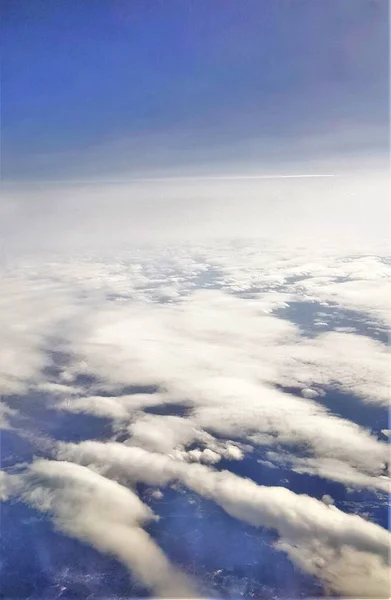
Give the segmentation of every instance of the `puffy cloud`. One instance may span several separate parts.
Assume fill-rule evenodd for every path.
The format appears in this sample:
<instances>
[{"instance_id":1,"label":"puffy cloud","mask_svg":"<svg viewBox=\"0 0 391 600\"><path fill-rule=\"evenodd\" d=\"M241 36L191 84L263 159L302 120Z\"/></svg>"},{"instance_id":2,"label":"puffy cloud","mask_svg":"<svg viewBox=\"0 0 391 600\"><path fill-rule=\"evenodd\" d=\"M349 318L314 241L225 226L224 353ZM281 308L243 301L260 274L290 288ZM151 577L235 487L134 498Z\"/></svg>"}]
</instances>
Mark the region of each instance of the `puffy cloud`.
<instances>
[{"instance_id":1,"label":"puffy cloud","mask_svg":"<svg viewBox=\"0 0 391 600\"><path fill-rule=\"evenodd\" d=\"M19 475L5 475L5 488L4 497L17 494L21 500L41 511L50 515L58 528L66 534L91 544L100 551L111 554L126 565L138 580L159 597L175 598L197 597L196 591L189 579L172 566L164 554L152 539L140 526L154 517L152 511L143 503L134 492L82 466L68 462L37 460Z\"/></svg>"},{"instance_id":2,"label":"puffy cloud","mask_svg":"<svg viewBox=\"0 0 391 600\"><path fill-rule=\"evenodd\" d=\"M149 450L167 453L172 452L175 448L185 446L197 439L204 437L202 432L196 430L191 421L173 416L163 416L147 415L131 424L128 430L131 436L130 443L144 447ZM209 437L205 434L205 438Z\"/></svg>"},{"instance_id":3,"label":"puffy cloud","mask_svg":"<svg viewBox=\"0 0 391 600\"><path fill-rule=\"evenodd\" d=\"M281 352L282 369L281 378L286 384L298 386L315 384L325 386L330 386L358 396L365 402L388 406L390 399L390 367L391 363L389 349L383 344L363 336L338 332L326 332L311 340L304 341L294 346L287 345Z\"/></svg>"},{"instance_id":4,"label":"puffy cloud","mask_svg":"<svg viewBox=\"0 0 391 600\"><path fill-rule=\"evenodd\" d=\"M197 448L190 450L177 450L170 455L180 460L184 460L190 462L197 462L205 464L217 464L223 457L227 460L241 460L244 456L243 451L236 445L213 442L209 447L203 449ZM211 447L214 448L212 451Z\"/></svg>"},{"instance_id":5,"label":"puffy cloud","mask_svg":"<svg viewBox=\"0 0 391 600\"><path fill-rule=\"evenodd\" d=\"M99 296L82 303L53 285L42 315L38 305L27 314L20 313L25 327L34 332L34 351L22 340L14 343L14 353L24 371L29 363L20 361L24 350L38 361L25 376L14 379L19 382L38 379L38 389L49 392L58 408L76 413L88 413L112 418L119 428L128 428L132 443L163 452L182 451L193 441L200 442L211 451L222 454L205 430L230 438L249 438L252 443L305 444L314 457L328 457L342 461L363 475L376 476L382 472L387 447L358 426L329 414L321 405L307 398L301 399L274 389L275 384L302 386L334 386L361 396L366 401L386 403L389 395L389 359L386 347L365 337L342 333L325 333L314 339L302 339L292 324L265 313L261 301L236 298L218 290L195 292L178 303L162 305L130 301L119 303L108 302ZM46 381L42 369L46 360L43 348L46 341L65 321L67 325L63 332L63 344L69 355L62 374L64 381L61 385ZM186 404L189 413L186 418L141 415L142 408L171 403ZM104 395L90 393L84 397L73 381L82 372L96 378L106 391ZM110 390L114 391L130 385L159 385L158 393L110 395ZM7 318L16 328L19 305L17 300ZM207 454L194 453L185 459L207 460ZM103 276L100 269L96 275L92 269L92 283ZM88 279L82 270L84 286ZM350 469L341 469L338 473L348 473ZM155 277L155 266L149 272ZM185 268L194 269L185 261Z\"/></svg>"},{"instance_id":6,"label":"puffy cloud","mask_svg":"<svg viewBox=\"0 0 391 600\"><path fill-rule=\"evenodd\" d=\"M0 470L0 501L6 501L13 495L20 491L20 482L13 476L4 471Z\"/></svg>"},{"instance_id":7,"label":"puffy cloud","mask_svg":"<svg viewBox=\"0 0 391 600\"><path fill-rule=\"evenodd\" d=\"M77 414L91 414L100 417L107 417L112 419L120 425L122 421L128 422L134 414L140 411L140 409L159 404L163 404L165 400L161 394L125 394L118 396L93 396L71 397L67 395L65 399L61 399L57 406L59 409Z\"/></svg>"},{"instance_id":8,"label":"puffy cloud","mask_svg":"<svg viewBox=\"0 0 391 600\"><path fill-rule=\"evenodd\" d=\"M310 399L315 398L319 396L319 392L310 388L303 388L301 391L302 396Z\"/></svg>"},{"instance_id":9,"label":"puffy cloud","mask_svg":"<svg viewBox=\"0 0 391 600\"><path fill-rule=\"evenodd\" d=\"M309 261L307 248L294 250L264 246L261 253L255 245L233 249L223 244L209 249L204 246L124 255L113 263L96 257L83 261L56 261L43 265L24 264L2 275L0 363L0 387L3 394L22 393L31 388L42 394L53 409L112 418L115 432L127 438L123 444L61 446L59 457L86 465L123 482L142 481L155 488L176 481L220 504L228 513L254 525L279 529L281 546L304 570L320 577L331 591L350 595L382 596L387 576L384 546L390 542L383 529L305 496L297 496L282 488L267 488L206 466L219 465L220 459L239 460L256 445L274 446L275 454L266 453L269 466L279 465L360 488L389 491L389 479L383 475L389 446L355 424L332 414L322 406L323 388L332 387L356 395L363 401L385 407L389 398L389 356L386 346L350 332L319 333L312 339L302 337L298 328L272 312L290 302L312 299L320 303L336 302L342 307L359 309L381 321L384 312L388 266L379 259L315 254ZM28 502L49 513L62 530L120 558L157 595L173 595L170 584L175 581L184 595L193 593L192 586L177 573L141 527L144 518L154 517L132 491L75 464L38 462L18 476L3 474L3 496L20 494ZM11 397L2 410L4 427L13 415ZM136 557L121 539L136 541L142 551ZM282 391L281 385L301 388L302 399ZM380 287L385 292L377 304L373 298ZM173 416L178 406L185 408L183 417ZM147 563L156 565L153 575L147 575ZM49 356L52 349L62 351L58 359ZM194 291L200 285L222 289ZM305 447L304 457L294 450ZM23 414L23 401L17 406Z\"/></svg>"},{"instance_id":10,"label":"puffy cloud","mask_svg":"<svg viewBox=\"0 0 391 600\"><path fill-rule=\"evenodd\" d=\"M280 455L274 452L268 452L267 457L275 462L271 464L278 465L284 465L284 467L288 467L298 473L306 473L312 475L316 475L337 482L342 483L348 487L354 487L359 489L366 488L377 490L389 494L391 482L389 477L385 475L380 475L376 476L362 472L347 462L341 459L323 457L303 458L290 454Z\"/></svg>"},{"instance_id":11,"label":"puffy cloud","mask_svg":"<svg viewBox=\"0 0 391 600\"><path fill-rule=\"evenodd\" d=\"M317 541L313 540L300 547L288 542L281 542L277 544L278 548L286 552L297 565L313 575L322 579L325 585L325 591L331 595L336 590L340 590L345 597L360 598L389 598L390 570L388 566L380 556L368 552L356 550L346 546L337 549L317 543Z\"/></svg>"},{"instance_id":12,"label":"puffy cloud","mask_svg":"<svg viewBox=\"0 0 391 600\"><path fill-rule=\"evenodd\" d=\"M157 489L151 492L151 497L158 500L163 498L164 496L163 492L161 490Z\"/></svg>"},{"instance_id":13,"label":"puffy cloud","mask_svg":"<svg viewBox=\"0 0 391 600\"><path fill-rule=\"evenodd\" d=\"M194 419L200 426L226 436L246 438L254 444L277 443L286 445L303 444L316 456L331 457L346 461L360 469L373 474L380 473L386 459L388 450L386 444L379 441L367 431L347 420L336 417L327 412L323 407L311 401L298 398L258 384L228 378L219 380L208 381L200 391Z\"/></svg>"},{"instance_id":14,"label":"puffy cloud","mask_svg":"<svg viewBox=\"0 0 391 600\"><path fill-rule=\"evenodd\" d=\"M0 401L0 429L8 429L10 426L9 422L9 418L16 415L17 413L16 411L12 409L4 403Z\"/></svg>"},{"instance_id":15,"label":"puffy cloud","mask_svg":"<svg viewBox=\"0 0 391 600\"><path fill-rule=\"evenodd\" d=\"M365 273L360 274L362 278L355 278L349 281L335 282L331 280L329 284L319 287L316 280L309 279L305 286L307 293L314 295L320 299L335 303L346 309L364 312L385 325L391 326L391 319L390 315L391 309L391 282L382 278L376 271L370 271L370 265ZM384 265L388 278L390 274L389 266L386 270Z\"/></svg>"},{"instance_id":16,"label":"puffy cloud","mask_svg":"<svg viewBox=\"0 0 391 600\"><path fill-rule=\"evenodd\" d=\"M297 495L285 488L260 486L251 481L240 478L227 471L217 472L203 465L185 463L160 454L151 453L142 449L113 443L85 442L78 444L60 445L59 457L78 462L114 478L133 483L139 481L152 485L159 486L178 481L199 494L216 502L229 514L257 527L262 526L279 531L281 547L304 569L312 573L316 562L316 574L336 592L350 595L355 588L354 577L362 577L361 569L365 569L367 579L366 590L383 597L388 590L383 586L390 571L387 562L391 537L386 530L355 515L350 515L308 496ZM341 576L345 564L350 565L345 579ZM366 566L368 559L374 570L369 573ZM339 554L343 559L338 566L337 558ZM331 564L324 559L331 556Z\"/></svg>"},{"instance_id":17,"label":"puffy cloud","mask_svg":"<svg viewBox=\"0 0 391 600\"><path fill-rule=\"evenodd\" d=\"M75 412L84 411L103 416L110 416L119 423L132 421L128 428L129 443L164 453L171 453L176 449L183 450L190 443L197 442L228 458L228 454L205 429L224 437L248 439L252 444L281 444L285 445L306 444L307 450L320 459L332 458L347 468L335 470L322 468L323 476L330 476L333 480L338 472L340 482L342 474L346 474L346 483L361 485L366 481L370 487L386 485L375 477L381 473L388 455L387 444L379 441L362 428L347 420L330 415L322 406L311 401L283 393L260 383L248 383L242 379L207 377L201 378L201 372L197 379L189 378L187 397L193 399L192 413L186 418L156 415L142 415L139 408L161 402L168 395L138 395L113 398L97 397L70 400L65 408ZM175 402L180 396L174 391L171 400ZM198 459L193 451L187 458ZM355 473L357 477L352 478L348 473Z\"/></svg>"},{"instance_id":18,"label":"puffy cloud","mask_svg":"<svg viewBox=\"0 0 391 600\"><path fill-rule=\"evenodd\" d=\"M294 326L285 321L265 315L256 303L238 299L218 291L196 292L177 305L133 304L124 306L104 307L90 315L72 334L71 339L74 351L88 361L89 369L100 373L103 378L116 383L157 383L163 386L176 384L186 386L195 374L219 375L232 369L246 377L256 374L258 378L270 379L276 371L275 366L269 361L254 361L264 355L266 349L295 339L296 330Z\"/></svg>"},{"instance_id":19,"label":"puffy cloud","mask_svg":"<svg viewBox=\"0 0 391 600\"><path fill-rule=\"evenodd\" d=\"M15 265L15 273L0 269L0 281L2 293L0 297L0 327L1 331L0 352L0 392L5 395L23 393L33 384L42 379L42 372L51 362L48 353L49 346L53 344L58 334L58 325L65 320L71 318L77 311L77 303L71 293L59 284L55 284L40 277L35 277L33 264L30 270L26 265L20 272Z\"/></svg>"},{"instance_id":20,"label":"puffy cloud","mask_svg":"<svg viewBox=\"0 0 391 600\"><path fill-rule=\"evenodd\" d=\"M329 414L322 406L307 399L300 399L272 388L273 383L307 385L315 382L325 386L332 383L344 389L384 400L388 390L388 355L382 345L362 337L338 333L325 334L314 340L301 340L291 325L259 311L256 302L244 301L215 291L195 294L178 305L135 305L103 310L87 318L85 326L72 341L74 350L86 361L90 372L114 384L157 384L164 390L160 395L115 399L103 398L75 399L67 409L77 411L85 410L124 419L138 408L160 402L185 402L191 411L189 418L146 417L134 419L129 429L135 442L154 450L167 452L178 445L183 446L201 435L194 430L209 430L228 437L244 438L250 435L252 443L258 443L260 433L272 436L269 441L286 444L305 443L314 454L344 460L365 472L381 474L388 447L357 425ZM335 347L346 351L341 358L336 358Z\"/></svg>"},{"instance_id":21,"label":"puffy cloud","mask_svg":"<svg viewBox=\"0 0 391 600\"><path fill-rule=\"evenodd\" d=\"M208 464L213 464L217 463L221 460L221 456L219 453L215 452L208 448L203 450L197 449L191 450L185 454L184 452L184 457L191 461L203 463Z\"/></svg>"},{"instance_id":22,"label":"puffy cloud","mask_svg":"<svg viewBox=\"0 0 391 600\"><path fill-rule=\"evenodd\" d=\"M329 506L334 504L334 500L330 495L326 494L324 495L323 495L321 499L325 504Z\"/></svg>"}]
</instances>

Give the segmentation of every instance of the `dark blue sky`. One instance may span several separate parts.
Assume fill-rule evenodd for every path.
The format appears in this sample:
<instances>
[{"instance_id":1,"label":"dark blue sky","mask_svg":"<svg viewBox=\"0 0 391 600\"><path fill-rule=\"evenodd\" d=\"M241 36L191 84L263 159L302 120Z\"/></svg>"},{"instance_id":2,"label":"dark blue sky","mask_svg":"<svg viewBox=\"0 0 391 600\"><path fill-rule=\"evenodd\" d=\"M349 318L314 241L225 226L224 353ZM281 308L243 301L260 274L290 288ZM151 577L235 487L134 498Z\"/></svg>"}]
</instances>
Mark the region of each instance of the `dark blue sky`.
<instances>
[{"instance_id":1,"label":"dark blue sky","mask_svg":"<svg viewBox=\"0 0 391 600\"><path fill-rule=\"evenodd\" d=\"M225 164L256 165L261 161L288 161L291 154L322 156L385 151L388 143L388 1L382 0L84 0L3 0L2 37L2 179L71 179L119 173L131 174Z\"/></svg>"}]
</instances>

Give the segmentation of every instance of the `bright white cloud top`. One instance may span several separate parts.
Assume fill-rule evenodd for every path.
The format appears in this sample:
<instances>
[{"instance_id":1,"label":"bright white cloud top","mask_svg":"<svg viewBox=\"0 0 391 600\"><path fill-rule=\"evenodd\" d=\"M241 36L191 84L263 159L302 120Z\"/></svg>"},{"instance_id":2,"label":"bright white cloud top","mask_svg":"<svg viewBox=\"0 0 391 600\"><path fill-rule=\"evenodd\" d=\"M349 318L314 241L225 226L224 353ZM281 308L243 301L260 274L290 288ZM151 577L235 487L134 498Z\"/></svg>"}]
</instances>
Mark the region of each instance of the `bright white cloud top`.
<instances>
[{"instance_id":1,"label":"bright white cloud top","mask_svg":"<svg viewBox=\"0 0 391 600\"><path fill-rule=\"evenodd\" d=\"M206 583L176 567L142 527L155 515L137 493L137 484L152 486L152 498L164 497L164 490L178 485L221 507L227 514L254 527L277 531L276 549L285 553L298 569L320 580L326 593L355 597L386 597L390 572L388 563L389 533L358 508L358 514L336 508L333 504L286 488L249 480L230 472L230 465L256 458L260 466L343 485L349 495L364 490L383 503L390 489L387 463L389 454L385 437L355 418L355 410L386 410L389 401L390 365L386 338L391 264L383 255L347 255L319 250L311 260L298 249L248 243L186 246L121 254L114 263L92 258L66 261L55 257L48 263L19 260L2 265L2 332L0 382L3 397L2 426L33 445L35 457L30 464L4 469L2 498L17 499L49 516L59 530L117 558L130 569L133 577L158 597L202 596ZM60 441L31 420L31 394L56 414L103 418L112 424L112 433L105 440ZM314 308L311 333L288 312L298 307ZM334 412L327 399L336 392L350 404L350 411ZM348 295L346 286L367 292L359 296ZM341 313L348 324L340 325Z\"/></svg>"}]
</instances>

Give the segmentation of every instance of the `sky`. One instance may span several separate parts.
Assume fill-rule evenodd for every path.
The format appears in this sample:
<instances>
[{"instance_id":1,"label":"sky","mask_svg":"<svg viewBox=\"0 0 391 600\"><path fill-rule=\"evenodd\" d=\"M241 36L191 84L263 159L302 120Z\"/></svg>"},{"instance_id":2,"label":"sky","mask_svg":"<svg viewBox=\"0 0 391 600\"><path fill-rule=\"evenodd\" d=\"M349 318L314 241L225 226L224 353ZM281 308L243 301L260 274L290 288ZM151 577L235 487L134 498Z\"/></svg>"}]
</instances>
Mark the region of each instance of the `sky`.
<instances>
[{"instance_id":1,"label":"sky","mask_svg":"<svg viewBox=\"0 0 391 600\"><path fill-rule=\"evenodd\" d=\"M391 320L389 121L389 2L385 0L2 0L0 267L0 424L5 467L0 474L0 500L9 501L0 573L9 597L43 598L63 595L113 597L123 580L129 597L129 580L87 548L121 563L142 588L140 596L172 598L225 596L258 597L304 597L309 590L324 596L380 598L388 594L390 533L386 529L389 483L388 411L390 376L387 334ZM192 519L199 506L199 528Z\"/></svg>"},{"instance_id":2,"label":"sky","mask_svg":"<svg viewBox=\"0 0 391 600\"><path fill-rule=\"evenodd\" d=\"M388 165L389 129L389 3L385 0L275 0L212 0L131 0L37 1L4 0L2 23L2 184L6 192L2 209L3 221L17 214L17 225L37 211L39 221L49 205L67 224L75 201L88 215L100 201L89 204L87 198L102 193L118 215L144 229L152 214L160 215L152 229L154 237L170 229L171 217L176 224L178 213L198 212L193 224L180 220L178 228L192 236L205 227L205 210L213 205L211 216L221 213L221 202L230 204L231 177L245 178L235 187L237 198L270 198L270 189L245 177L298 174L377 174ZM292 182L293 197L310 198L324 194L325 182ZM348 198L362 189L362 181L340 181L339 205L348 185ZM157 181L120 188L113 183L145 179ZM257 234L250 222L239 233ZM139 221L140 204L152 203ZM226 234L235 233L235 215ZM89 237L83 225L79 236ZM30 233L35 225L28 221L26 227ZM281 195L277 184L271 195ZM158 221L162 212L166 219L161 226ZM221 181L214 188L209 178ZM307 213L307 204L297 211Z\"/></svg>"},{"instance_id":3,"label":"sky","mask_svg":"<svg viewBox=\"0 0 391 600\"><path fill-rule=\"evenodd\" d=\"M4 0L3 6L2 145L3 179L69 179L101 176L102 163L108 177L117 172L128 175L168 168L218 165L225 162L249 163L260 168L265 160L284 158L298 142L301 151L326 155L334 153L386 151L388 143L388 2L372 0L291 1L237 0L182 0L160 1L86 0L78 4L69 0L55 1Z\"/></svg>"}]
</instances>

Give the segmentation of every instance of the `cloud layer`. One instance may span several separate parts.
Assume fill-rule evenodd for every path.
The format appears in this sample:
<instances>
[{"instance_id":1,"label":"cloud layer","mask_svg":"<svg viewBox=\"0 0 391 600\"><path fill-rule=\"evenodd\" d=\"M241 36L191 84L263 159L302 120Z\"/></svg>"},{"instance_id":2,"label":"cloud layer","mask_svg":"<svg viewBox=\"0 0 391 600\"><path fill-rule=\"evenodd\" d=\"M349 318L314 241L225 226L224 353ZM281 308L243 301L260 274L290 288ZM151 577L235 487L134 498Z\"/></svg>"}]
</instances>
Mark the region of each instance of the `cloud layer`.
<instances>
[{"instance_id":1,"label":"cloud layer","mask_svg":"<svg viewBox=\"0 0 391 600\"><path fill-rule=\"evenodd\" d=\"M143 527L155 514L137 495L137 483L152 486L153 494L161 494L159 488L179 485L219 505L226 513L253 526L278 531L278 546L299 568L323 581L325 592L349 596L384 597L389 576L387 531L364 517L343 512L335 506L279 486L261 485L227 471L228 466L253 456L262 464L337 483L349 490L365 490L383 503L389 490L387 442L379 429L354 422L354 414L334 413L326 400L333 391L349 396L352 408L385 411L389 401L389 353L383 337L387 321L387 294L390 265L380 248L375 255L350 255L324 248L311 257L303 249L235 242L231 245L181 247L120 253L114 261L94 256L65 260L54 255L44 261L15 260L2 266L0 390L3 396L2 427L30 442L38 459L3 473L3 496L18 499L50 516L58 529L118 558L157 597L184 597L201 595L200 587L176 569ZM106 418L112 427L108 441L57 442L44 427L32 408L55 415ZM315 316L310 335L299 320L289 318L297 305ZM350 327L339 325L340 314L346 314ZM354 294L352 290L368 290L362 297Z\"/></svg>"}]
</instances>

